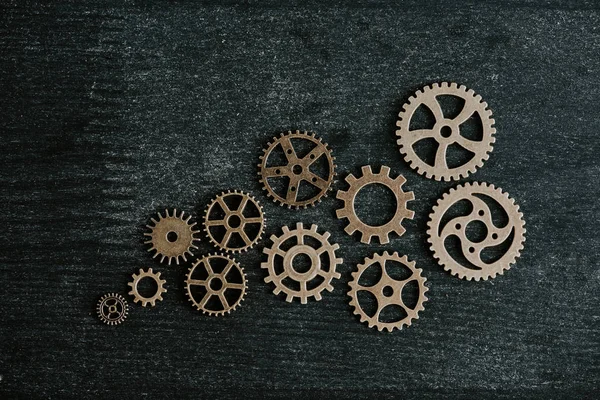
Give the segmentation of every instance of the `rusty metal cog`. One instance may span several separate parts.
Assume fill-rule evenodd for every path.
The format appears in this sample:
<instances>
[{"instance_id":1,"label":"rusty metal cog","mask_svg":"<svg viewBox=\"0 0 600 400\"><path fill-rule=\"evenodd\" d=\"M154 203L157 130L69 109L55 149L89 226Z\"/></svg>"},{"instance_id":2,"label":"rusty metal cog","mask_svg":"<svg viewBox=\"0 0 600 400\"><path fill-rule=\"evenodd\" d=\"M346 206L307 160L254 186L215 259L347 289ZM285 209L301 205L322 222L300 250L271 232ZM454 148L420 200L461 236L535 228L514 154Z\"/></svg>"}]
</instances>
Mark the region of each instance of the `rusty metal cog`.
<instances>
[{"instance_id":1,"label":"rusty metal cog","mask_svg":"<svg viewBox=\"0 0 600 400\"><path fill-rule=\"evenodd\" d=\"M162 294L168 291L163 287L166 281L161 279L161 272L154 273L151 267L146 271L140 269L138 274L132 274L133 281L128 283L131 288L129 295L134 296L134 303L141 302L142 307L146 307L149 303L153 308L157 301L163 301ZM138 286L143 279L153 279L157 286L156 291L151 297L144 297L139 293Z\"/></svg>"},{"instance_id":2,"label":"rusty metal cog","mask_svg":"<svg viewBox=\"0 0 600 400\"><path fill-rule=\"evenodd\" d=\"M194 229L195 223L190 223L191 215L184 219L184 211L179 214L175 208L170 212L166 208L164 217L159 211L158 220L151 218L155 226L145 225L152 231L144 233L145 236L149 236L151 238L143 243L152 245L148 251L155 251L153 258L161 256L160 262L168 262L169 266L174 259L178 265L180 257L187 262L186 254L193 256L191 249L197 249L194 243L198 238L193 236L200 232Z\"/></svg>"},{"instance_id":3,"label":"rusty metal cog","mask_svg":"<svg viewBox=\"0 0 600 400\"><path fill-rule=\"evenodd\" d=\"M259 171L258 173L261 177L260 181L263 185L269 197L283 205L295 208L314 206L316 202L320 202L330 188L335 174L334 158L331 151L325 143L313 133L296 131L281 134L280 138L274 137L260 157ZM325 157L328 171L321 176L311 169L321 157ZM303 141L313 146L307 154L301 156L297 153L299 149L294 147L295 141ZM284 156L286 161L283 165L271 165L268 160L277 150ZM298 199L302 184L313 190L307 198ZM277 180L282 180L285 185L285 190L277 190L277 186L272 183Z\"/></svg>"},{"instance_id":4,"label":"rusty metal cog","mask_svg":"<svg viewBox=\"0 0 600 400\"><path fill-rule=\"evenodd\" d=\"M247 193L235 190L222 193L210 203L205 211L204 222L204 229L211 243L222 250L234 253L245 251L253 247L262 237L266 223L262 207L256 199ZM231 209L232 202L236 204L235 209Z\"/></svg>"},{"instance_id":5,"label":"rusty metal cog","mask_svg":"<svg viewBox=\"0 0 600 400\"><path fill-rule=\"evenodd\" d=\"M128 316L128 304L124 297L116 293L108 293L101 297L97 305L97 314L101 321L109 325L117 325L122 323Z\"/></svg>"},{"instance_id":6,"label":"rusty metal cog","mask_svg":"<svg viewBox=\"0 0 600 400\"><path fill-rule=\"evenodd\" d=\"M221 316L229 313L237 308L243 300L247 289L247 280L243 269L233 258L219 254L210 254L196 261L189 270L185 282L186 294L197 310L211 316Z\"/></svg>"},{"instance_id":7,"label":"rusty metal cog","mask_svg":"<svg viewBox=\"0 0 600 400\"><path fill-rule=\"evenodd\" d=\"M399 114L396 135L399 137L397 141L401 153L413 169L429 178L448 181L461 179L476 171L488 159L494 143L496 130L493 126L495 122L486 102L472 90L454 83L443 82L424 87L411 96ZM411 121L417 109L423 105L428 108L435 118L435 123L432 129L422 129L410 130ZM464 106L458 115L453 118L446 118L437 97L445 95L453 96L464 100ZM433 165L429 164L415 152L414 145L424 139L434 139L438 145ZM480 119L483 129L483 135L481 140L472 140L461 134L461 125L467 121L476 113ZM457 145L473 154L471 158L460 165L450 168L448 164L447 153L449 146Z\"/></svg>"},{"instance_id":8,"label":"rusty metal cog","mask_svg":"<svg viewBox=\"0 0 600 400\"><path fill-rule=\"evenodd\" d=\"M340 278L340 274L336 270L336 265L343 263L342 259L336 257L335 251L339 249L339 245L329 243L330 234L326 232L322 234L317 232L317 225L311 225L310 229L305 228L302 223L297 223L296 228L291 230L286 226L282 227L283 234L279 237L272 235L270 239L273 243L272 248L265 248L263 252L268 256L266 262L262 263L261 267L268 270L268 275L264 281L268 283L272 282L276 285L274 291L276 295L283 291L286 295L286 301L290 302L295 298L299 298L302 304L306 304L309 297L314 297L317 302L322 299L321 292L325 289L332 292L331 280ZM303 256L309 260L310 266L305 270L299 270L294 264L294 259L299 256Z\"/></svg>"},{"instance_id":9,"label":"rusty metal cog","mask_svg":"<svg viewBox=\"0 0 600 400\"><path fill-rule=\"evenodd\" d=\"M407 209L407 202L414 200L414 196L413 192L404 192L401 187L407 180L401 175L394 179L389 176L390 168L386 166L382 166L379 173L373 173L370 166L362 166L362 175L359 179L350 174L346 177L346 181L349 185L348 191L337 191L337 198L344 201L344 207L337 210L337 216L339 219L346 218L349 222L344 231L351 235L358 230L361 234L361 243L370 243L373 236L377 236L381 244L385 244L389 243L389 234L393 232L400 236L405 232L405 228L401 225L404 218L411 219L414 217L414 212ZM380 226L370 226L360 220L356 214L355 209L355 202L357 193L363 188L371 184L380 184L385 186L392 191L396 199L396 209L394 217L386 223Z\"/></svg>"},{"instance_id":10,"label":"rusty metal cog","mask_svg":"<svg viewBox=\"0 0 600 400\"><path fill-rule=\"evenodd\" d=\"M361 322L367 322L370 328L376 327L380 331L386 329L390 332L395 329L401 329L405 326L410 326L413 319L419 319L418 313L424 310L423 303L428 300L425 294L429 289L425 285L426 279L421 274L422 270L415 267L415 261L409 261L406 256L400 257L396 251L392 254L386 252L382 254L375 254L370 258L365 258L364 262L358 265L358 270L352 273L352 279L349 283L350 289L348 293L351 299L349 304L354 307L354 314L359 315ZM403 291L408 283L413 281L417 283L418 289L418 297L416 303L412 308L406 305L402 297ZM368 314L360 303L358 295L359 291L367 291L376 299L377 307L372 316ZM388 271L390 261L401 264L410 271L410 276L400 280L394 279ZM392 321L381 321L382 311L389 306L402 308L406 315ZM372 268L380 268L381 274L378 281L371 285L365 286L359 283L363 274Z\"/></svg>"},{"instance_id":11,"label":"rusty metal cog","mask_svg":"<svg viewBox=\"0 0 600 400\"><path fill-rule=\"evenodd\" d=\"M518 207L508 194L490 184L474 182L462 185L452 189L440 199L433 208L428 225L428 240L435 257L443 268L461 279L474 280L493 278L509 269L520 255L525 239L525 231L523 216ZM508 218L506 224L502 226L494 220L494 212L489 208L490 199L499 205ZM467 232L469 224L483 224L485 228L485 237L474 240L470 239ZM457 237L460 242L459 249L462 253L462 257L449 254L447 239L451 237ZM472 210L466 215L452 216L459 211L453 212L463 200L470 204ZM482 251L500 250L500 256L495 256L493 260L482 260Z\"/></svg>"}]
</instances>

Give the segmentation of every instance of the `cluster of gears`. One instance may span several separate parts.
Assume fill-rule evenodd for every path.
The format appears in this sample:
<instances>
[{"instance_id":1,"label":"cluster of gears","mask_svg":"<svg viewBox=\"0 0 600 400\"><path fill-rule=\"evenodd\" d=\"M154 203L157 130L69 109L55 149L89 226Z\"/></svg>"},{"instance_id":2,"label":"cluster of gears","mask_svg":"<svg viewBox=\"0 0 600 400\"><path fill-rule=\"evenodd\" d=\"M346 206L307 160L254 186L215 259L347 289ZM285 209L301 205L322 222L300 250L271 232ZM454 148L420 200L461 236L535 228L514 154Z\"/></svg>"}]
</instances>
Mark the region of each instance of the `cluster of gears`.
<instances>
[{"instance_id":1,"label":"cluster of gears","mask_svg":"<svg viewBox=\"0 0 600 400\"><path fill-rule=\"evenodd\" d=\"M488 157L495 139L494 121L486 103L471 90L453 83L441 83L425 87L409 98L399 115L396 134L400 152L412 168L428 178L447 181L464 178L481 166ZM428 242L435 258L444 269L459 278L478 281L493 278L509 269L521 252L525 238L524 220L519 208L508 194L491 184L474 182L457 186L442 196L432 210L427 230ZM185 293L195 309L211 316L220 316L235 310L243 300L247 289L247 280L243 268L231 255L249 250L262 239L266 223L263 208L252 195L238 190L219 194L206 207L203 223L206 237L220 251L192 261L185 280ZM370 327L390 331L410 325L424 308L428 289L421 269L403 254L384 252L367 257L351 275L348 295L355 314ZM270 236L271 246L263 249L266 260L260 265L266 272L265 282L272 284L276 295L283 293L288 303L297 298L304 305L311 299L320 301L324 290L333 291L332 281L341 277L336 267L344 261L335 254L339 246L331 241L329 232L320 232L317 226L297 223L295 227L282 226L280 234ZM268 196L281 205L296 209L316 205L330 190L335 174L334 158L330 147L311 132L290 131L273 138L260 157L258 174ZM344 230L350 235L358 233L362 243L370 244L375 236L380 244L389 244L391 234L404 235L403 221L415 217L406 203L416 200L414 194L403 189L406 180L402 175L393 177L389 167L383 166L375 173L369 165L361 167L362 176L346 175L347 190L339 190L336 197L344 203L337 211L337 218L348 220ZM146 226L149 250L161 263L178 265L192 257L200 231L184 212L166 210ZM397 203L393 217L379 226L372 226L361 220L355 210L356 195L368 185L382 185L392 192ZM154 307L166 291L161 274L149 268L132 275L130 295L135 303ZM98 317L105 323L115 325L124 321L128 313L127 300L119 294L109 292L97 304ZM423 105L435 119L431 128L411 130L414 116ZM440 96L452 96L464 102L462 108L455 116L448 116L440 103ZM448 148L457 145L470 153L470 158L462 163L449 165ZM474 118L479 119L483 134L478 140L463 134L463 124ZM419 155L415 145L425 139L434 140L437 146L432 160ZM145 279L154 280L156 291L150 296L141 295L138 284ZM467 231L473 223L485 226L485 237L472 238ZM507 217L503 223L498 223L492 203ZM491 249L501 254L491 260L481 255ZM401 311L397 319L387 317L389 307ZM301 269L295 261L301 258L307 262ZM416 292L416 299L406 295L410 288ZM322 167L320 173L314 168L316 164ZM457 205L464 207L457 213ZM398 275L398 265L403 272Z\"/></svg>"}]
</instances>

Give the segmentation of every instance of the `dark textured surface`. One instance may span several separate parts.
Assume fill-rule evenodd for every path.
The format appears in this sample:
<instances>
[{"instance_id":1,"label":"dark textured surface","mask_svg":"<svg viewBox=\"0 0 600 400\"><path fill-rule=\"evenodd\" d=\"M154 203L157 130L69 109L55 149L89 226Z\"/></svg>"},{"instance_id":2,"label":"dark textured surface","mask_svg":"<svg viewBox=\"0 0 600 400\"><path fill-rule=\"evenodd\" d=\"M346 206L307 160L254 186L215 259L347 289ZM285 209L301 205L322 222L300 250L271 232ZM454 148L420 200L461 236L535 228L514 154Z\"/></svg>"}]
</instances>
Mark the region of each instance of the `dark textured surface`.
<instances>
[{"instance_id":1,"label":"dark textured surface","mask_svg":"<svg viewBox=\"0 0 600 400\"><path fill-rule=\"evenodd\" d=\"M599 182L600 10L597 3L569 1L406 3L402 8L385 1L347 6L338 3L279 7L274 3L221 6L179 1L32 4L14 0L0 5L0 125L2 134L0 162L1 243L0 262L0 398L164 398L166 394L202 398L221 393L305 398L310 396L333 397L593 398L600 385L598 196ZM476 89L492 107L497 124L497 143L490 159L471 179L492 182L509 192L520 205L528 224L525 252L514 268L494 281L476 283L457 280L438 267L426 247L426 221L434 201L453 184L430 181L414 173L401 159L394 141L394 121L403 102L420 86L442 80L455 81ZM242 307L228 318L208 318L191 309L182 292L185 267L158 266L141 245L143 228L152 214L167 205L200 213L209 199L223 189L251 190L265 205L268 220L267 236L298 220L330 230L345 260L341 278L321 302L289 304L273 295L260 268L262 246L238 257L249 277L249 293ZM256 163L263 147L279 130L296 129L314 130L332 145L340 172L334 188L342 188L346 172L358 173L362 164L388 165L408 178L407 188L415 192L416 219L405 224L408 233L385 246L361 244L343 232L344 223L333 218L338 202L329 198L316 208L294 213L267 201L256 179ZM422 317L410 329L385 335L359 324L347 303L347 282L355 264L376 250L397 250L415 260L429 280L429 299ZM127 324L114 328L102 325L94 315L95 302L106 291L126 292L128 279L142 265L163 271L169 292L154 310L133 305ZM203 239L201 253L212 250Z\"/></svg>"}]
</instances>

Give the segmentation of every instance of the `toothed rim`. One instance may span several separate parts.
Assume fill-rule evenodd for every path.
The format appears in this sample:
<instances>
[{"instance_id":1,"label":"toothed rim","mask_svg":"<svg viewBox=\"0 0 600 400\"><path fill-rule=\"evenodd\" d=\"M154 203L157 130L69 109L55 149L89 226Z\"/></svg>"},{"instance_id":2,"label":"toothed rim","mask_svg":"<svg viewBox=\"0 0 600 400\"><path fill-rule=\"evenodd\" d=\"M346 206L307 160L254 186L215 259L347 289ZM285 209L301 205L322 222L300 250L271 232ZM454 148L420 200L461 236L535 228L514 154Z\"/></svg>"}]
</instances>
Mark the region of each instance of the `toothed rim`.
<instances>
[{"instance_id":1,"label":"toothed rim","mask_svg":"<svg viewBox=\"0 0 600 400\"><path fill-rule=\"evenodd\" d=\"M281 227L283 234L279 236L272 235L270 239L274 244L269 248L265 247L263 253L267 255L267 261L261 264L261 268L266 269L269 275L263 280L268 283L272 282L275 286L273 293L277 295L282 292L286 295L286 301L291 302L296 298L300 300L302 304L306 304L311 297L318 301L322 299L321 293L325 290L330 292L334 289L331 283L334 279L339 279L341 275L336 270L337 265L342 264L344 259L337 258L335 252L339 249L339 245L330 243L329 239L331 235L327 231L322 234L318 233L318 225L312 224L307 230L302 223L298 222L295 229L291 229L286 226ZM319 255L327 253L329 260L329 270L325 271L318 267L315 273L323 278L323 282L311 289L306 289L306 284L314 279L316 276L307 276L304 280L294 271L289 271L284 262L284 271L277 276L274 264L275 256L278 255L285 258L287 252L293 252L301 246L305 246L303 240L306 235L320 242L322 251ZM286 286L283 282L288 277L296 281L300 284L300 290L292 289ZM280 246L285 242L292 238L296 238L299 242L286 251L281 250ZM305 254L301 250L298 254ZM305 289L301 288L305 285ZM292 265L289 268L293 269ZM290 277L292 274L294 278Z\"/></svg>"},{"instance_id":2,"label":"toothed rim","mask_svg":"<svg viewBox=\"0 0 600 400\"><path fill-rule=\"evenodd\" d=\"M138 273L132 274L133 281L128 283L132 290L128 294L134 297L134 303L141 302L142 307L146 307L149 303L153 308L156 304L156 301L163 301L162 294L168 292L164 287L166 280L161 279L161 272L154 273L151 267L144 271L144 269L140 268ZM153 279L157 286L154 296L146 297L141 295L138 290L138 284L143 278Z\"/></svg>"},{"instance_id":3,"label":"toothed rim","mask_svg":"<svg viewBox=\"0 0 600 400\"><path fill-rule=\"evenodd\" d=\"M125 321L128 315L128 304L125 298L121 295L117 293L107 293L101 297L97 304L96 309L97 314L100 320L106 324L113 326L118 325ZM111 319L106 316L102 309L102 306L106 300L114 300L121 305L121 311L116 319Z\"/></svg>"},{"instance_id":4,"label":"toothed rim","mask_svg":"<svg viewBox=\"0 0 600 400\"><path fill-rule=\"evenodd\" d=\"M229 190L218 195L209 203L204 212L204 231L206 236L213 246L223 251L235 254L247 251L255 246L262 238L267 222L264 211L261 204L255 197L248 193L240 190ZM224 204L220 204L219 200L230 196L239 196L253 203L259 213L259 217L255 217L261 219L259 232L253 240L247 238L251 241L247 245L237 248L227 246L231 238L231 234L236 233L241 236L239 232L243 230L244 225L249 222L244 222L242 216L239 216L242 221L239 228L228 228L225 222L219 225L226 228L226 237L230 231L231 233L224 247L212 236L208 225L211 220L208 219L213 207L218 203L222 209ZM223 221L232 215L236 215L243 212L238 209L233 211L228 208L223 210L226 215ZM247 204L245 202L244 209Z\"/></svg>"},{"instance_id":5,"label":"toothed rim","mask_svg":"<svg viewBox=\"0 0 600 400\"><path fill-rule=\"evenodd\" d=\"M524 247L526 229L523 216L514 200L503 190L485 182L475 182L463 184L451 189L440 198L433 208L428 222L427 239L434 257L444 269L460 279L473 280L477 281L482 280L492 279L510 269L512 264L519 258ZM479 193L491 197L504 209L509 218L509 224L513 224L514 234L513 241L508 251L498 260L490 265L487 270L475 270L464 267L453 259L447 252L444 244L438 234L440 222L447 210L459 201L465 199L471 202L469 196L475 193ZM490 229L486 224L489 233ZM449 220L446 225L450 224Z\"/></svg>"},{"instance_id":6,"label":"toothed rim","mask_svg":"<svg viewBox=\"0 0 600 400\"><path fill-rule=\"evenodd\" d=\"M336 174L336 166L334 162L335 158L328 144L324 142L312 132L295 130L295 131L282 132L279 137L273 137L273 141L267 142L267 146L263 151L263 155L259 156L260 162L258 165L258 174L260 177L259 182L263 185L263 189L272 201L280 204L280 206L286 206L291 209L295 209L306 208L310 206L314 206L322 201L326 197L331 189L334 178ZM327 187L316 195L306 200L301 201L289 202L275 192L268 182L265 171L269 155L280 143L283 138L293 138L291 137L308 140L317 145L315 148L319 147L323 149L329 165L329 172L327 180ZM289 161L288 164L280 167L286 167L290 165ZM319 157L313 160L314 163ZM299 185L303 180L298 182Z\"/></svg>"},{"instance_id":7,"label":"toothed rim","mask_svg":"<svg viewBox=\"0 0 600 400\"><path fill-rule=\"evenodd\" d=\"M193 228L198 223L189 223L192 218L191 214L184 219L185 213L183 210L178 217L177 209L173 209L169 214L169 209L165 209L165 217L159 211L158 219L150 218L154 225L145 225L150 231L143 234L151 238L143 243L151 245L147 252L155 252L153 258L160 256L160 262L170 265L174 260L178 266L180 263L180 258L185 262L187 262L186 254L193 257L192 249L199 249L193 242L201 240L194 236L201 232ZM178 233L178 238L173 242L169 242L165 236L163 239L162 235L158 235L159 231L166 230L164 225L173 224L174 227L179 229L180 233L184 233L190 237L181 244L181 249L178 251L173 250L180 238ZM172 251L167 254L167 250Z\"/></svg>"},{"instance_id":8,"label":"toothed rim","mask_svg":"<svg viewBox=\"0 0 600 400\"><path fill-rule=\"evenodd\" d=\"M346 233L351 235L358 231L361 233L361 243L371 243L372 237L377 237L381 244L385 244L389 243L389 236L392 232L401 237L406 231L402 224L404 219L414 219L414 212L407 207L407 203L415 198L413 192L404 192L402 188L406 180L402 175L398 175L395 179L390 177L390 168L382 165L379 173L373 173L370 165L366 165L361 168L362 174L358 179L350 173L345 179L349 187L348 191L338 190L336 197L344 202L343 207L337 210L336 213L338 219L348 219L348 224L345 228ZM379 184L385 186L393 192L396 199L396 209L394 217L384 224L380 226L371 226L361 221L356 214L354 204L357 194L361 189L370 184Z\"/></svg>"},{"instance_id":9,"label":"toothed rim","mask_svg":"<svg viewBox=\"0 0 600 400\"><path fill-rule=\"evenodd\" d=\"M372 257L365 258L362 264L357 264L357 271L351 273L352 279L349 283L350 290L347 293L350 298L349 304L354 308L353 314L359 316L361 323L367 322L369 328L376 327L381 333L384 329L391 333L394 329L402 330L404 326L411 326L413 320L419 319L419 312L424 311L424 304L428 299L425 295L429 289L425 284L427 280L422 274L422 269L416 267L414 261L410 261L406 256L400 256L397 252L391 253L387 252L381 253L374 253ZM389 280L403 284L400 289L400 303L390 302L380 308L380 297L384 297L383 294L377 294L370 292L376 297L378 304L378 310L373 317L369 317L362 309L359 303L357 295L359 291L368 289L380 285L386 285L381 283L382 280ZM378 321L378 314L386 307L393 304L398 305L404 309L408 316L398 321L389 323ZM410 277L402 281L395 280L388 275L385 268L385 261L393 261L398 262L410 269L412 273ZM405 285L413 280L417 282L419 289L419 297L413 310L402 304L402 291ZM376 284L368 287L364 287L358 283L363 273L370 267L378 262L381 266L382 276Z\"/></svg>"},{"instance_id":10,"label":"toothed rim","mask_svg":"<svg viewBox=\"0 0 600 400\"><path fill-rule=\"evenodd\" d=\"M492 112L488 107L487 103L471 89L467 89L463 84L459 86L455 83L442 82L433 84L417 91L403 106L403 110L399 114L399 118L396 124L398 128L395 133L399 138L397 142L400 152L411 168L430 179L449 181L465 178L470 174L476 172L488 158L495 142L496 129L494 127L495 121L492 117ZM412 147L418 140L406 144L406 132L409 132L410 121L416 109L425 102L424 97L430 94L436 95L451 95L462 98L465 102L465 108L468 103L473 105L474 109L471 115L478 113L481 119L483 127L483 138L477 151L471 160L456 168L446 168L441 174L435 171L439 167L433 167L426 163L417 155Z\"/></svg>"},{"instance_id":11,"label":"toothed rim","mask_svg":"<svg viewBox=\"0 0 600 400\"><path fill-rule=\"evenodd\" d=\"M185 282L185 291L188 299L196 309L206 315L217 317L227 315L241 306L242 301L244 301L247 290L247 278L244 270L234 258L222 253L211 253L197 260L188 271ZM228 264L221 273L213 273L211 277L212 265L210 271L205 267L211 264L207 261L214 258L219 258L228 260ZM226 306L223 302L224 294L227 289L233 289L241 291L238 299L231 305L225 300ZM216 311L206 309L205 306L209 299L215 295L220 299L223 310ZM191 292L190 286L196 285L204 286L207 292L199 302L195 300ZM203 265L209 275L204 281L191 278L195 270L199 265ZM234 266L240 273L242 283L231 283L227 282L226 277ZM209 287L210 280L215 277L219 278L222 282L222 287L218 290L214 290Z\"/></svg>"}]
</instances>

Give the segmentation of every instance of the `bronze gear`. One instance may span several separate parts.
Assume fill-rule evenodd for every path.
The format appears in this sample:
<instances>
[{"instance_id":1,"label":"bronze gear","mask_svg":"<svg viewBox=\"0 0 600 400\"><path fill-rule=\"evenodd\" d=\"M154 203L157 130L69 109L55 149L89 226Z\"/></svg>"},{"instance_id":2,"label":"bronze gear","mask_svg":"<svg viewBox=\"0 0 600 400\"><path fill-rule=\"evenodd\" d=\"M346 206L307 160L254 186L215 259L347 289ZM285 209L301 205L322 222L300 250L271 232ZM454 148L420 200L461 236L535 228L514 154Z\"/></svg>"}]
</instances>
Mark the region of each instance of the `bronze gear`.
<instances>
[{"instance_id":1,"label":"bronze gear","mask_svg":"<svg viewBox=\"0 0 600 400\"><path fill-rule=\"evenodd\" d=\"M243 268L233 259L226 255L216 254L210 254L196 261L190 269L186 277L185 285L186 293L189 299L198 310L210 316L221 316L229 313L237 308L243 300L247 289L247 281ZM226 296L226 291L238 291L239 293L232 302ZM194 286L200 287L203 293L199 296L191 291ZM215 271L215 267L218 263L226 264L220 272ZM219 299L216 304L209 301L213 298ZM238 282L232 282L233 278L237 278ZM202 276L201 280L198 276Z\"/></svg>"},{"instance_id":2,"label":"bronze gear","mask_svg":"<svg viewBox=\"0 0 600 400\"><path fill-rule=\"evenodd\" d=\"M161 279L161 272L154 273L151 267L146 271L139 269L139 274L132 274L133 281L128 283L131 288L129 295L134 296L134 303L141 302L142 307L146 307L149 303L153 308L157 301L163 301L162 294L168 291L163 287L166 281ZM150 297L145 297L140 294L138 290L138 283L145 278L154 280L157 286L156 292Z\"/></svg>"},{"instance_id":3,"label":"bronze gear","mask_svg":"<svg viewBox=\"0 0 600 400\"><path fill-rule=\"evenodd\" d=\"M490 184L474 182L464 184L452 189L441 198L433 208L428 225L428 241L435 257L443 268L461 279L474 280L493 278L509 269L520 255L525 239L525 232L523 216L518 207L508 194ZM499 204L508 216L508 224L503 227L496 226L492 219L492 212L481 196L487 196ZM484 262L481 257L482 250L504 244L512 236L512 242L509 248L499 259L491 263ZM455 217L442 225L442 220L449 209L462 200L466 200L471 203L473 209L469 215ZM448 253L445 243L446 239L451 236L456 236L460 240L462 253L471 266L467 267ZM476 242L470 241L466 234L467 225L475 220L486 225L487 235L482 241Z\"/></svg>"},{"instance_id":4,"label":"bronze gear","mask_svg":"<svg viewBox=\"0 0 600 400\"><path fill-rule=\"evenodd\" d=\"M310 132L301 132L297 130L293 132L281 133L280 138L274 137L273 142L269 142L264 152L260 157L259 171L258 173L261 177L260 181L264 186L268 196L281 205L286 205L290 208L296 208L314 206L316 202L320 202L330 188L335 174L334 158L327 144ZM327 177L320 177L309 169L321 156L326 157L328 168ZM314 148L307 154L302 157L298 156L292 142L294 140L301 140L312 142ZM268 159L277 147L281 149L287 160L286 165L274 166L268 166ZM301 182L315 187L320 190L312 197L301 200L297 199ZM284 194L278 194L270 183L268 179L283 179L288 178L287 187Z\"/></svg>"},{"instance_id":5,"label":"bronze gear","mask_svg":"<svg viewBox=\"0 0 600 400\"><path fill-rule=\"evenodd\" d=\"M97 305L97 314L101 321L109 325L117 325L122 323L128 316L128 304L124 297L116 293L108 293L101 297Z\"/></svg>"},{"instance_id":6,"label":"bronze gear","mask_svg":"<svg viewBox=\"0 0 600 400\"><path fill-rule=\"evenodd\" d=\"M496 130L493 126L495 122L486 102L472 90L454 83L442 82L427 86L410 97L399 114L396 133L400 152L411 167L428 178L448 181L467 177L471 173L475 172L488 159L494 143ZM433 112L435 119L435 126L431 129L408 130L415 112L422 104ZM464 106L460 113L454 118L446 118L436 96L449 95L464 99ZM435 161L433 166L423 160L415 151L413 147L416 142L432 137L438 144ZM471 140L462 135L460 126L476 113L480 117L483 128L483 137L481 141ZM473 153L472 158L463 164L450 169L447 164L447 149L451 144L456 144Z\"/></svg>"},{"instance_id":7,"label":"bronze gear","mask_svg":"<svg viewBox=\"0 0 600 400\"><path fill-rule=\"evenodd\" d=\"M405 232L405 228L401 225L404 218L411 219L414 217L414 212L407 209L407 202L414 200L414 196L413 192L404 192L401 187L407 180L401 175L394 179L389 176L390 168L386 166L382 166L379 173L373 173L370 166L363 166L362 171L363 175L358 179L350 173L346 178L346 182L350 185L348 191L339 190L337 193L337 198L344 201L344 207L337 210L337 216L339 219L346 218L349 222L344 231L351 235L358 230L361 234L361 243L371 243L372 237L377 236L381 244L385 244L389 243L389 234L393 232L400 236ZM370 226L361 221L356 214L354 205L357 193L364 187L370 184L380 184L385 186L393 192L396 198L397 207L394 217L386 223L380 226Z\"/></svg>"},{"instance_id":8,"label":"bronze gear","mask_svg":"<svg viewBox=\"0 0 600 400\"><path fill-rule=\"evenodd\" d=\"M160 262L168 261L169 266L174 259L178 265L180 257L187 262L186 254L193 256L191 249L197 249L193 242L200 239L193 236L200 231L194 229L195 223L190 223L191 215L184 219L184 214L183 210L178 216L177 210L173 209L171 213L165 208L165 217L158 212L158 220L151 218L155 226L145 225L152 231L144 233L145 236L149 236L151 238L143 243L152 245L148 251L155 251L153 258L161 256ZM170 236L175 236L174 240L169 239Z\"/></svg>"},{"instance_id":9,"label":"bronze gear","mask_svg":"<svg viewBox=\"0 0 600 400\"><path fill-rule=\"evenodd\" d=\"M235 190L222 193L213 200L208 206L205 211L204 222L204 230L211 243L222 250L234 253L239 252L246 251L254 246L262 237L266 225L266 221L262 207L256 199L249 194L244 192ZM226 199L239 198L240 203L236 210L231 210L227 204ZM238 235L244 244L241 246L230 245L233 235ZM258 232L250 236L247 231L248 225L258 225ZM221 238L217 238L217 229L212 229L213 227L224 228L225 232ZM222 219L214 219L215 214L223 215ZM248 216L248 213L252 213L256 216Z\"/></svg>"},{"instance_id":10,"label":"bronze gear","mask_svg":"<svg viewBox=\"0 0 600 400\"><path fill-rule=\"evenodd\" d=\"M415 261L409 261L406 256L400 257L396 251L392 254L386 252L382 254L375 254L370 258L365 258L364 262L358 265L358 270L352 273L352 279L349 283L350 289L348 293L351 299L349 304L354 307L354 314L359 315L361 322L367 322L370 328L376 327L380 331L386 328L389 333L394 329L401 329L405 326L410 326L413 320L419 318L418 313L424 310L423 303L428 300L425 294L428 290L425 284L426 280L421 274L422 270L415 267ZM410 308L403 303L402 292L407 283L412 281L417 282L419 291L417 303L414 308ZM386 261L394 261L402 264L411 271L411 276L401 281L392 278L387 271ZM377 311L370 317L359 303L358 292L365 290L369 292L377 299ZM399 306L406 312L407 316L396 321L390 322L384 322L379 319L383 309L391 305ZM381 276L378 282L370 286L364 286L359 283L362 274L377 263L381 268Z\"/></svg>"},{"instance_id":11,"label":"bronze gear","mask_svg":"<svg viewBox=\"0 0 600 400\"><path fill-rule=\"evenodd\" d=\"M283 291L286 295L286 301L290 302L295 298L299 298L302 304L306 304L309 297L313 296L317 302L322 299L321 292L324 290L333 291L332 279L339 279L340 275L336 270L336 266L342 263L344 259L336 258L335 251L339 249L339 245L329 243L330 234L326 231L322 234L317 232L317 225L311 225L310 229L305 229L302 223L296 223L296 229L291 230L286 226L282 227L283 234L278 237L273 234L270 238L273 243L272 248L266 248L262 251L268 256L267 261L262 263L261 267L268 270L268 275L264 281L268 283L272 282L276 285L274 291L276 295ZM307 272L298 272L293 266L293 259L301 254L309 257L311 265ZM283 268L282 272L276 271L276 257L280 257ZM289 287L286 283L287 278L298 283L299 289ZM288 240L296 242L287 250L283 250L282 245L287 245ZM311 242L318 243L318 247L311 243L306 243L305 238L312 238ZM323 264L323 254L325 256L327 268ZM315 287L309 288L309 283L315 283Z\"/></svg>"}]
</instances>

